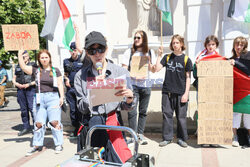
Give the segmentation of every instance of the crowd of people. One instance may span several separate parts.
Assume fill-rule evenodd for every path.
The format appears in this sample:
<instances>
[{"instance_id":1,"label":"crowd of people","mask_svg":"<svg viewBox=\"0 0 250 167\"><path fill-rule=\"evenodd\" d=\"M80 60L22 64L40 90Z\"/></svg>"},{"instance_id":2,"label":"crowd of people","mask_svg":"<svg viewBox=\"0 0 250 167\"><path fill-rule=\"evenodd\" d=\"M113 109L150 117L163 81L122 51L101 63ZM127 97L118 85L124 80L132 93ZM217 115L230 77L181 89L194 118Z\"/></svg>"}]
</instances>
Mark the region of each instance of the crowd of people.
<instances>
[{"instance_id":1,"label":"crowd of people","mask_svg":"<svg viewBox=\"0 0 250 167\"><path fill-rule=\"evenodd\" d=\"M173 142L174 112L177 120L177 143L181 146L186 148L188 139L187 126L187 112L192 70L195 80L194 85L198 90L197 65L205 57L210 55L219 54L216 50L220 43L215 35L211 35L206 38L204 44L205 49L200 52L197 56L194 65L189 57L184 52L186 48L183 37L177 34L172 36L169 48L173 53L163 55L163 46L159 47L157 54L153 50L149 48L147 34L142 30L135 32L132 48L127 49L124 54L121 66L115 64L110 60L106 58L108 48L106 38L99 32L93 31L86 36L84 50L80 46L78 27L74 25L76 36L76 41L70 44L70 51L71 57L64 60L63 64L64 70L64 77L58 68L52 66L51 55L49 51L45 50L41 50L37 56L38 64L31 62L27 51L20 50L18 53L18 65L15 69L15 74L13 78L13 83L17 88L17 100L21 109L21 116L23 124L23 130L18 133L18 137L28 133L33 129L33 137L32 148L27 152L27 156L42 149L46 126L51 129L55 146L55 153L60 153L63 149L63 126L61 122L61 106L63 105L64 93L63 83L66 88L66 98L70 108L70 115L71 121L74 131L69 137L77 137L81 131L83 125L87 125L89 128L95 125L123 125L120 111L124 110L128 111L128 124L138 135L139 140L141 145L146 145L147 141L144 135L148 107L150 99L152 85L145 81L150 79L152 74L159 71L165 66L165 76L162 88L162 95L161 104L163 120L162 125L162 141L158 144L161 148ZM118 87L115 96L120 96L124 97L122 101L118 102L111 102L92 107L89 100L88 82L97 82L116 78L122 75L126 75L126 78L131 78L130 82L126 82L126 85ZM92 146L102 146L109 147L110 152L118 152L112 143L113 138L120 137L119 143L122 154L130 155L125 147L130 141L125 139L122 134L118 135L104 130L99 130L94 133L91 142ZM232 56L229 62L236 67L247 52L248 43L246 38L242 37L236 37L233 43ZM148 71L145 77L130 73L133 57L142 57L146 58L148 66ZM7 74L0 60L0 108L8 103L4 95ZM233 146L239 146L236 130L240 127L242 113L233 113ZM250 118L249 114L244 114L244 126L248 129L250 142ZM128 159L125 155L125 159L116 159L107 155L105 159L117 162L122 162ZM32 119L34 128L31 127L30 119ZM242 69L248 73L250 69ZM100 71L98 63L102 65Z\"/></svg>"}]
</instances>

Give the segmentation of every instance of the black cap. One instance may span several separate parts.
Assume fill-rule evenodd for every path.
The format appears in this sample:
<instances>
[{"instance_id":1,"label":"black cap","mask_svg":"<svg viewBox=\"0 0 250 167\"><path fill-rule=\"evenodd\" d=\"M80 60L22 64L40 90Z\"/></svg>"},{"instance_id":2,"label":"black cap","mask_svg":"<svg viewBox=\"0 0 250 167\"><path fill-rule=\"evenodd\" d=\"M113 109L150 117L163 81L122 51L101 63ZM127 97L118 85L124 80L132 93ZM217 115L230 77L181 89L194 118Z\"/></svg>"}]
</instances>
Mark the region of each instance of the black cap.
<instances>
[{"instance_id":1,"label":"black cap","mask_svg":"<svg viewBox=\"0 0 250 167\"><path fill-rule=\"evenodd\" d=\"M70 44L70 48L71 50L75 50L76 49L76 45L75 42L73 42Z\"/></svg>"},{"instance_id":2,"label":"black cap","mask_svg":"<svg viewBox=\"0 0 250 167\"><path fill-rule=\"evenodd\" d=\"M104 37L100 32L93 31L87 35L85 39L85 47L83 48L88 49L91 45L95 44L99 44L105 47L106 47L106 41Z\"/></svg>"}]
</instances>

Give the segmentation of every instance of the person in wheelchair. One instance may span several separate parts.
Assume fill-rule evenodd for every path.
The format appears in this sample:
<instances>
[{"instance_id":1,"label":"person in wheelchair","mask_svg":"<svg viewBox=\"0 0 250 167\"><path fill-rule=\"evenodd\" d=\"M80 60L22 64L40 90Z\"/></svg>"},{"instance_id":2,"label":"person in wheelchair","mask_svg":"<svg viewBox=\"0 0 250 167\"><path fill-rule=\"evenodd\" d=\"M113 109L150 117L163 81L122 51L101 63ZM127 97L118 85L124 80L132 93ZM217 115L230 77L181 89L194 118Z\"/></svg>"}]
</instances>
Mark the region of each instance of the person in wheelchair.
<instances>
[{"instance_id":1,"label":"person in wheelchair","mask_svg":"<svg viewBox=\"0 0 250 167\"><path fill-rule=\"evenodd\" d=\"M123 124L120 113L121 110L125 110L130 111L135 107L135 100L131 83L127 81L127 85L123 86L116 87L117 91L115 94L117 96L122 96L124 100L120 102L112 102L99 105L93 107L90 102L88 97L89 95L90 83L96 82L100 82L105 80L118 78L123 75L126 75L126 80L130 79L129 72L125 69L108 61L106 58L108 48L107 45L106 40L103 35L99 32L93 31L86 36L85 41L85 47L84 47L86 55L89 57L92 63L88 66L82 69L76 73L74 81L74 86L76 90L77 106L79 111L83 114L89 114L90 116L88 123L89 129L95 125L112 125L119 126ZM122 132L101 130L96 130L93 134L91 140L91 147L105 147L104 158L105 161L120 163L124 163L132 156L131 152L128 148L125 140L123 137ZM99 94L104 98L106 96Z\"/></svg>"}]
</instances>

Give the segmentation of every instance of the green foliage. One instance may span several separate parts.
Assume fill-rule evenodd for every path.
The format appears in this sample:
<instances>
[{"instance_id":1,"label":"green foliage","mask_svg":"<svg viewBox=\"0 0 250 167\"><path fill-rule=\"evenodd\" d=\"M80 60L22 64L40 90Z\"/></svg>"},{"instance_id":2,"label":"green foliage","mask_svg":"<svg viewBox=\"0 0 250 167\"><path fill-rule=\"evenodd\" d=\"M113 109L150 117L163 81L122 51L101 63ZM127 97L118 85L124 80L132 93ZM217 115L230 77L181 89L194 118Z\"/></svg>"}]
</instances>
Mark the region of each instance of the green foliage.
<instances>
[{"instance_id":1,"label":"green foliage","mask_svg":"<svg viewBox=\"0 0 250 167\"><path fill-rule=\"evenodd\" d=\"M43 3L39 0L0 0L0 23L3 24L36 24L38 25L38 29L39 35L42 30L45 19L44 12L44 8ZM9 62L11 57L14 62L17 62L16 55L17 57L17 52L12 51L6 52L4 50L2 28L0 30L0 60L2 60L4 64ZM39 37L40 45L40 49L46 48L46 42L44 38ZM34 53L29 51L30 55L30 56L34 58Z\"/></svg>"}]
</instances>

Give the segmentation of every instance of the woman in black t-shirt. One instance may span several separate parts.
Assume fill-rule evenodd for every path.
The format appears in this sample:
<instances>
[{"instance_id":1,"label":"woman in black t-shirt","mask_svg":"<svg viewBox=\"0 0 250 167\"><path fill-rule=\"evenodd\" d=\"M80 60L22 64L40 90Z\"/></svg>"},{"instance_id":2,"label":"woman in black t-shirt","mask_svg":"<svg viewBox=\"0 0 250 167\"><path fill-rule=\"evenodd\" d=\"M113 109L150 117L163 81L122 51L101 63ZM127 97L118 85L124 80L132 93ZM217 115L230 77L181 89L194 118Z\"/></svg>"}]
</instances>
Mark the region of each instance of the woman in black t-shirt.
<instances>
[{"instance_id":1,"label":"woman in black t-shirt","mask_svg":"<svg viewBox=\"0 0 250 167\"><path fill-rule=\"evenodd\" d=\"M63 89L62 76L58 68L52 67L51 57L50 53L46 50L41 50L38 54L38 59L39 67L27 66L24 62L22 56L23 51L19 51L18 55L18 59L20 66L25 73L29 75L33 75L36 80L36 95L34 99L34 104L33 102L34 107L33 112L35 121L34 130L33 142L33 146L30 151L27 152L26 157L37 151L42 149L43 144L45 129L47 117L49 121L48 123L48 127L51 128L54 142L56 147L55 148L55 153L60 153L64 147L62 147L63 141L63 127L61 123L61 107L63 103L64 93Z\"/></svg>"}]
</instances>

